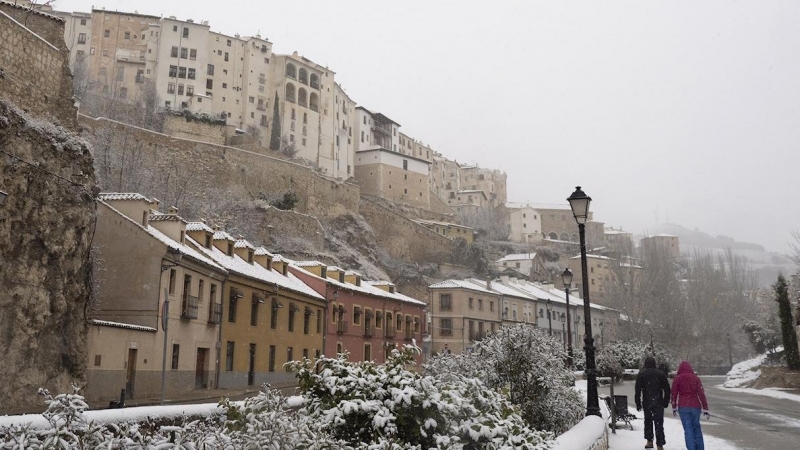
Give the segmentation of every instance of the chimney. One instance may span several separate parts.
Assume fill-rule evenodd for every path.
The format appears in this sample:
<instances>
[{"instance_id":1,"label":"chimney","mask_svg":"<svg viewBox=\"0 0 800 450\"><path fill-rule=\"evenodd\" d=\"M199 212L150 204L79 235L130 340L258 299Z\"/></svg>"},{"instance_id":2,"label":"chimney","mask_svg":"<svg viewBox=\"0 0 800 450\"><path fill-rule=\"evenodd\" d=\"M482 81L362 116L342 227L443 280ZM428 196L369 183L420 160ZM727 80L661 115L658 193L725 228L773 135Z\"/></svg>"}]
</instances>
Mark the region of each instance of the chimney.
<instances>
[{"instance_id":1,"label":"chimney","mask_svg":"<svg viewBox=\"0 0 800 450\"><path fill-rule=\"evenodd\" d=\"M178 208L174 206L170 206L168 210L168 213L171 215L177 215L178 211Z\"/></svg>"},{"instance_id":2,"label":"chimney","mask_svg":"<svg viewBox=\"0 0 800 450\"><path fill-rule=\"evenodd\" d=\"M492 286L492 281L491 279L487 279L486 282L486 286L487 290L491 290Z\"/></svg>"},{"instance_id":3,"label":"chimney","mask_svg":"<svg viewBox=\"0 0 800 450\"><path fill-rule=\"evenodd\" d=\"M150 210L148 209L146 210L144 210L142 216L142 223L141 223L144 228L147 228L149 224L149 220Z\"/></svg>"}]
</instances>

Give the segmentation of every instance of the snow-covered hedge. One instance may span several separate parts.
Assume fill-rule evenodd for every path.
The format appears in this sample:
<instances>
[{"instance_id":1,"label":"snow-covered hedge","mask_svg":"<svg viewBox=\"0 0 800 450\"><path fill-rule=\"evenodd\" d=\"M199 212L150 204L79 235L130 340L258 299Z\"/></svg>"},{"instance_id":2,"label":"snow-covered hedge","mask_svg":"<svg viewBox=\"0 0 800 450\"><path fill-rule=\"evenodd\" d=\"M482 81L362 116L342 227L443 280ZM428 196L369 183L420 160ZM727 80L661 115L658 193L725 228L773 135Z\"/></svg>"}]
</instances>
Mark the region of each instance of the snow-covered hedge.
<instances>
[{"instance_id":1,"label":"snow-covered hedge","mask_svg":"<svg viewBox=\"0 0 800 450\"><path fill-rule=\"evenodd\" d=\"M408 347L401 351L395 350L387 362L381 365L368 362L347 362L345 354L335 358L322 358L313 363L307 361L287 363L288 367L298 375L300 389L306 399L299 413L325 425L332 435L356 449L544 449L550 446L551 433L530 428L521 417L518 409L503 394L488 388L478 379L452 374L445 380L430 375L424 376L407 370L405 365L413 363L413 352L420 350Z\"/></svg>"},{"instance_id":2,"label":"snow-covered hedge","mask_svg":"<svg viewBox=\"0 0 800 450\"><path fill-rule=\"evenodd\" d=\"M544 333L525 324L512 327L504 327L476 344L472 352L467 354L437 355L425 367L428 373L443 380L458 379L462 377L477 378L497 392L508 392L512 403L520 407L523 417L532 428L560 433L572 427L581 419L583 410L581 398L571 387L574 381L572 373L565 367L566 355L562 343Z\"/></svg>"}]
</instances>

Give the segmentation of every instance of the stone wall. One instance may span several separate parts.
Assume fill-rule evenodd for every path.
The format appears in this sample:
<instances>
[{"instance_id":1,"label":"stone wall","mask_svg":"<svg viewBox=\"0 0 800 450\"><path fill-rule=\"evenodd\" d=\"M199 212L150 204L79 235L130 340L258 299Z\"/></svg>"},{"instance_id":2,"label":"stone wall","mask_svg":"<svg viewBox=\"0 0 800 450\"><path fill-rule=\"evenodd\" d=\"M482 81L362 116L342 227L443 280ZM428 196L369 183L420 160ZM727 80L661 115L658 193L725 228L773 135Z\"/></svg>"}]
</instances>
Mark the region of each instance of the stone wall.
<instances>
[{"instance_id":1,"label":"stone wall","mask_svg":"<svg viewBox=\"0 0 800 450\"><path fill-rule=\"evenodd\" d=\"M103 118L93 119L80 115L80 123L86 130L85 137L94 144L98 175L104 190L115 191L132 191L159 198L163 205L175 205L190 217L204 208L214 209L218 205L257 199L261 196L293 190L300 200L295 209L301 213L324 217L334 217L349 213L357 213L359 209L359 188L355 184L333 180L319 175L308 167L292 162L237 148L169 136ZM120 155L119 151L127 151L128 155Z\"/></svg>"},{"instance_id":2,"label":"stone wall","mask_svg":"<svg viewBox=\"0 0 800 450\"><path fill-rule=\"evenodd\" d=\"M563 434L557 437L553 450L607 450L609 447L609 439L608 426L606 426L606 417L588 416L572 428Z\"/></svg>"},{"instance_id":3,"label":"stone wall","mask_svg":"<svg viewBox=\"0 0 800 450\"><path fill-rule=\"evenodd\" d=\"M197 120L193 120L188 117L166 114L164 120L163 133L179 138L201 141L219 145L225 145L234 134L235 127L229 125L215 124L211 124Z\"/></svg>"},{"instance_id":4,"label":"stone wall","mask_svg":"<svg viewBox=\"0 0 800 450\"><path fill-rule=\"evenodd\" d=\"M30 117L9 103L0 100L0 189L9 193L0 210L0 358L3 368L0 372L0 413L28 410L41 411L42 405L36 389L43 387L53 392L70 392L71 382L82 384L85 374L87 342L85 312L90 294L90 246L95 220L95 180L90 151L86 143L71 132L43 120ZM0 33L5 31L0 23Z\"/></svg>"},{"instance_id":5,"label":"stone wall","mask_svg":"<svg viewBox=\"0 0 800 450\"><path fill-rule=\"evenodd\" d=\"M445 237L366 197L362 197L360 209L362 215L372 228L379 246L386 251L391 257L409 262L422 263L432 263L449 262L451 250L452 241Z\"/></svg>"},{"instance_id":6,"label":"stone wall","mask_svg":"<svg viewBox=\"0 0 800 450\"><path fill-rule=\"evenodd\" d=\"M31 12L0 1L0 82L0 99L7 99L25 111L35 116L46 116L70 128L75 126L75 112L72 106L72 80L68 65L69 53L63 40L64 20Z\"/></svg>"}]
</instances>

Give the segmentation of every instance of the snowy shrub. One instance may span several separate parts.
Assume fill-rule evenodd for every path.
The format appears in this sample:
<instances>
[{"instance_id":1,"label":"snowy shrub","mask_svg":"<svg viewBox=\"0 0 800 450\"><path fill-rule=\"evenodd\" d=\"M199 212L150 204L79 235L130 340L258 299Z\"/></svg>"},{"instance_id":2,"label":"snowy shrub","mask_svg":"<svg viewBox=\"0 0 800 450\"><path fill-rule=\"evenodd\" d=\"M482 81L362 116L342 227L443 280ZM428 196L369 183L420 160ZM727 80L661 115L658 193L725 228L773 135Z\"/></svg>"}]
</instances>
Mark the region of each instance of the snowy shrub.
<instances>
[{"instance_id":1,"label":"snowy shrub","mask_svg":"<svg viewBox=\"0 0 800 450\"><path fill-rule=\"evenodd\" d=\"M623 372L623 367L620 363L620 360L605 349L597 354L596 363L596 372L598 377L611 377L613 382L617 382L622 378Z\"/></svg>"},{"instance_id":2,"label":"snowy shrub","mask_svg":"<svg viewBox=\"0 0 800 450\"><path fill-rule=\"evenodd\" d=\"M412 363L417 348L407 347L401 351L394 350L385 364L379 365L369 362L347 362L345 354L335 358L323 358L312 363L307 360L290 362L286 366L297 375L301 391L306 399L299 414L307 414L310 420L319 422L337 438L344 440L357 449L546 449L553 434L531 430L520 416L516 407L502 394L485 386L480 380L456 375L450 377L447 381L409 371L405 366Z\"/></svg>"},{"instance_id":3,"label":"snowy shrub","mask_svg":"<svg viewBox=\"0 0 800 450\"><path fill-rule=\"evenodd\" d=\"M524 324L512 327L504 327L476 344L472 352L467 354L436 355L425 367L428 373L445 382L449 382L460 377L477 378L495 391L507 392L512 403L520 407L522 416L530 426L536 429L560 433L569 429L582 418L583 403L579 394L571 387L574 381L572 373L565 367L566 356L562 343L543 332Z\"/></svg>"},{"instance_id":4,"label":"snowy shrub","mask_svg":"<svg viewBox=\"0 0 800 450\"><path fill-rule=\"evenodd\" d=\"M776 348L782 345L782 340L780 324L777 318L777 314L764 314L756 320L744 319L742 328L747 335L750 343L755 351L760 354L767 353L774 353Z\"/></svg>"},{"instance_id":5,"label":"snowy shrub","mask_svg":"<svg viewBox=\"0 0 800 450\"><path fill-rule=\"evenodd\" d=\"M636 340L629 341L616 341L608 343L598 354L598 358L602 352L606 357L615 359L622 369L639 369L643 367L644 360L646 356L653 356L656 360L658 366L667 368L668 370L675 367L676 363L675 359L671 352L664 348L659 346L651 349L648 343Z\"/></svg>"},{"instance_id":6,"label":"snowy shrub","mask_svg":"<svg viewBox=\"0 0 800 450\"><path fill-rule=\"evenodd\" d=\"M272 449L276 450L291 449L340 449L345 447L325 430L322 423L305 414L298 414L289 406L287 399L276 390L271 390L268 385L264 385L261 392L257 396L246 399L241 406L224 399L220 404L226 412L225 428L235 448L254 449Z\"/></svg>"}]
</instances>

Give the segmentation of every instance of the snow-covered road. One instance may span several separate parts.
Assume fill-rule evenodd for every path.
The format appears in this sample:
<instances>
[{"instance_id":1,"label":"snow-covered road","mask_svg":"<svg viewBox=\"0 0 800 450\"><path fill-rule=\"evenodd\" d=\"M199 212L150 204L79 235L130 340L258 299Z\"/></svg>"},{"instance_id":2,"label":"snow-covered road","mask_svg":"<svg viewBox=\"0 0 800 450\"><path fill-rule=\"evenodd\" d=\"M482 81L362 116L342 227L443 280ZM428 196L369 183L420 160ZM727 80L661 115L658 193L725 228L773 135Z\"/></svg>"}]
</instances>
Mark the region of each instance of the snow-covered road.
<instances>
[{"instance_id":1,"label":"snow-covered road","mask_svg":"<svg viewBox=\"0 0 800 450\"><path fill-rule=\"evenodd\" d=\"M644 448L645 442L643 432L643 412L637 412L638 420L634 421L634 430L632 431L625 426L614 434L610 435L610 449L615 450L640 450ZM677 449L684 448L684 437L682 425L679 420L671 417L665 417L664 425L666 442L665 448ZM714 422L704 421L700 422L704 432L704 441L706 450L734 450L739 448L731 442L717 437L709 436L708 429L718 425Z\"/></svg>"}]
</instances>

